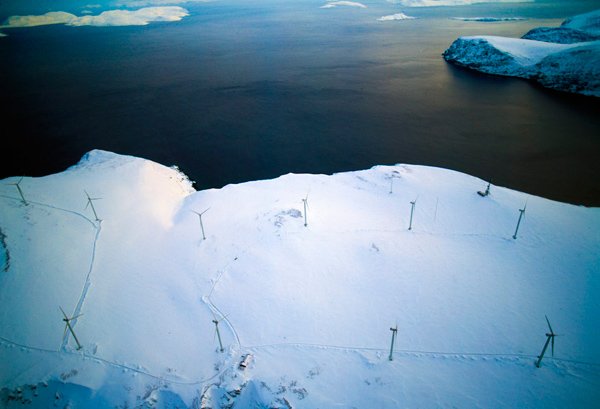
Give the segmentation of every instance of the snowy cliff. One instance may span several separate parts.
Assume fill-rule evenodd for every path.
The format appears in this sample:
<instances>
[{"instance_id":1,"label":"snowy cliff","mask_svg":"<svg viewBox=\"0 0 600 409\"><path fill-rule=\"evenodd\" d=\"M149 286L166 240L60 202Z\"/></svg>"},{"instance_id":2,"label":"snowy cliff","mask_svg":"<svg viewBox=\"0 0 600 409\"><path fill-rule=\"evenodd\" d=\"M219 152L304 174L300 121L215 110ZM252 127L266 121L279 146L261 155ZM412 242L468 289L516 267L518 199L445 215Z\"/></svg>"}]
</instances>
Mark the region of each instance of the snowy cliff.
<instances>
[{"instance_id":1,"label":"snowy cliff","mask_svg":"<svg viewBox=\"0 0 600 409\"><path fill-rule=\"evenodd\" d=\"M527 407L534 408L593 407L600 398L600 314L600 210L560 203L495 186L482 198L487 183L474 177L443 169L411 165L379 166L367 170L329 175L290 174L274 179L196 192L181 172L147 160L93 150L77 165L61 173L39 178L11 178L0 181L0 407L6 408L268 408ZM544 315L558 334L554 352L548 349L539 369L535 365L549 331Z\"/></svg>"},{"instance_id":2,"label":"snowy cliff","mask_svg":"<svg viewBox=\"0 0 600 409\"><path fill-rule=\"evenodd\" d=\"M558 90L600 97L600 10L568 19L559 27L554 28L542 27L531 30L520 39L491 36L481 36L459 37L443 54L445 60L454 64L489 74L520 77L533 80L546 87Z\"/></svg>"}]
</instances>

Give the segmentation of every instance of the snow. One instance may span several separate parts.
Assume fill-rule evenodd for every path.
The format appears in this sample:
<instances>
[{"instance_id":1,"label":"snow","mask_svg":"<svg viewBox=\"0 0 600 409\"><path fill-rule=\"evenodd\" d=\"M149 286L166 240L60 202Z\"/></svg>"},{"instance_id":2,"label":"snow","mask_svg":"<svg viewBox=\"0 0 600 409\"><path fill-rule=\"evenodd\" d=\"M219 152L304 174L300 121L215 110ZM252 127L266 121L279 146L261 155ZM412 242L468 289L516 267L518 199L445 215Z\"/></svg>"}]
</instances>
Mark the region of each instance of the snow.
<instances>
[{"instance_id":1,"label":"snow","mask_svg":"<svg viewBox=\"0 0 600 409\"><path fill-rule=\"evenodd\" d=\"M148 407L285 407L591 407L600 397L599 303L600 285L600 209L569 205L493 185L487 198L476 194L488 184L475 177L444 169L412 165L379 166L366 170L328 175L290 174L276 178L196 192L181 171L142 159L94 149L63 173L37 178L8 178L0 183L0 369L0 401L7 407ZM533 365L546 339L546 314L558 335L553 358L549 349L539 369ZM84 314L71 322L82 347L80 351L70 334L65 337L60 306L71 316ZM392 326L399 330L392 361L388 360ZM220 352L213 319L218 321L224 352ZM519 210L527 207L514 239ZM203 213L204 241L196 211ZM23 203L15 185L18 181L27 204ZM250 354L246 369L238 366ZM410 230L411 200L415 206ZM86 193L95 199L88 207Z\"/></svg>"},{"instance_id":2,"label":"snow","mask_svg":"<svg viewBox=\"0 0 600 409\"><path fill-rule=\"evenodd\" d=\"M559 90L593 96L600 96L600 42L595 34L600 28L600 10L566 20L562 27L554 29L541 28L532 30L520 39L492 36L470 36L457 38L443 54L444 58L449 62L489 74L521 77L534 80L544 86ZM583 39L596 41L579 41Z\"/></svg>"},{"instance_id":3,"label":"snow","mask_svg":"<svg viewBox=\"0 0 600 409\"><path fill-rule=\"evenodd\" d=\"M367 8L367 6L363 4L358 2L348 1L330 1L324 5L323 4L320 8L326 9L327 8L333 8L341 6L354 7L363 8Z\"/></svg>"},{"instance_id":4,"label":"snow","mask_svg":"<svg viewBox=\"0 0 600 409\"><path fill-rule=\"evenodd\" d=\"M398 3L404 6L409 7L428 7L451 6L463 6L476 4L483 3L511 3L532 2L535 0L388 0L389 2L394 3Z\"/></svg>"},{"instance_id":5,"label":"snow","mask_svg":"<svg viewBox=\"0 0 600 409\"><path fill-rule=\"evenodd\" d=\"M135 10L126 10L118 9L105 11L97 15L89 15L77 16L73 14L61 11L55 12L48 12L42 15L10 16L0 28L17 28L59 24L63 24L71 26L133 26L146 25L152 22L172 22L179 21L190 14L186 9L176 6L164 6L162 7L148 7Z\"/></svg>"},{"instance_id":6,"label":"snow","mask_svg":"<svg viewBox=\"0 0 600 409\"><path fill-rule=\"evenodd\" d=\"M518 39L495 36L464 36L455 41L445 53L446 58L466 66L480 64L480 70L489 73L510 75L514 73L518 75L526 75L528 66L533 66L549 55L555 53L579 46L579 44L559 44L523 39Z\"/></svg>"},{"instance_id":7,"label":"snow","mask_svg":"<svg viewBox=\"0 0 600 409\"><path fill-rule=\"evenodd\" d=\"M531 30L520 38L526 39L542 41L553 43L565 44L569 44L594 41L600 39L600 36L570 28L560 26L562 27L538 27Z\"/></svg>"},{"instance_id":8,"label":"snow","mask_svg":"<svg viewBox=\"0 0 600 409\"><path fill-rule=\"evenodd\" d=\"M596 10L591 12L586 13L575 16L564 21L561 27L564 27L585 32L591 34L600 35L600 10Z\"/></svg>"},{"instance_id":9,"label":"snow","mask_svg":"<svg viewBox=\"0 0 600 409\"><path fill-rule=\"evenodd\" d=\"M510 22L527 20L526 18L520 17L452 17L453 20L465 21L484 22Z\"/></svg>"},{"instance_id":10,"label":"snow","mask_svg":"<svg viewBox=\"0 0 600 409\"><path fill-rule=\"evenodd\" d=\"M412 17L407 15L403 13L397 13L395 14L383 16L377 19L379 21L387 21L406 20L415 19L415 17Z\"/></svg>"}]
</instances>

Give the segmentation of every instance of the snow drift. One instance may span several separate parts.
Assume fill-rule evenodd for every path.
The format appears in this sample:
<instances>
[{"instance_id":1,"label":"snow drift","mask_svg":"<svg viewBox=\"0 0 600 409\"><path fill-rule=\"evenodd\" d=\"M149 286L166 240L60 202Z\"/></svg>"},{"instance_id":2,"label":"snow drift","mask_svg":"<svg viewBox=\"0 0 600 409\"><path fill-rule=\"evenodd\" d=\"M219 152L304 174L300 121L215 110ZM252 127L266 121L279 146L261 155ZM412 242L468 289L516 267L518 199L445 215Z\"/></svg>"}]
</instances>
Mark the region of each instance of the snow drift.
<instances>
[{"instance_id":1,"label":"snow drift","mask_svg":"<svg viewBox=\"0 0 600 409\"><path fill-rule=\"evenodd\" d=\"M183 173L147 160L94 150L73 167L61 173L39 178L8 178L0 184L0 403L9 408L60 406L93 408L136 407L380 407L591 407L600 399L599 301L600 289L600 209L569 205L494 186L485 198L476 193L488 184L474 177L443 169L410 165L378 166L368 170L327 175L293 175L196 192ZM546 339L546 314L559 335L553 357L549 349L540 369L533 365ZM60 306L66 311L82 348L66 329ZM399 328L392 355L390 326ZM519 209L525 211L517 232Z\"/></svg>"},{"instance_id":2,"label":"snow drift","mask_svg":"<svg viewBox=\"0 0 600 409\"><path fill-rule=\"evenodd\" d=\"M533 80L546 87L558 90L593 96L600 96L600 42L598 34L600 30L600 10L584 14L565 21L561 27L553 28L539 28L532 30L519 39L490 36L481 36L459 37L443 54L445 60L454 64L489 74L520 77Z\"/></svg>"}]
</instances>

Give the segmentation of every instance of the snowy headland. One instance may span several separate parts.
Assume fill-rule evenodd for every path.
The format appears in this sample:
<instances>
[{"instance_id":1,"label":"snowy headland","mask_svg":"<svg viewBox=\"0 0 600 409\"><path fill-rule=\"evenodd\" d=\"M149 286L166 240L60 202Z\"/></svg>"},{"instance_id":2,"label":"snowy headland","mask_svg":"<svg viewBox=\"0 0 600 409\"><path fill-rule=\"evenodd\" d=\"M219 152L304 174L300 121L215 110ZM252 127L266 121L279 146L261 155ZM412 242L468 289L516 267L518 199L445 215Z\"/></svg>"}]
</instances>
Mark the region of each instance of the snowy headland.
<instances>
[{"instance_id":1,"label":"snowy headland","mask_svg":"<svg viewBox=\"0 0 600 409\"><path fill-rule=\"evenodd\" d=\"M519 77L532 80L546 87L562 91L600 97L600 9L567 20L559 27L542 27L531 30L520 39L491 36L470 36L457 38L443 54L446 61L461 66L489 74Z\"/></svg>"},{"instance_id":2,"label":"snowy headland","mask_svg":"<svg viewBox=\"0 0 600 409\"><path fill-rule=\"evenodd\" d=\"M329 175L289 174L276 178L196 192L187 177L178 170L143 159L96 150L86 154L78 164L61 173L39 178L7 178L0 183L0 406L10 408L113 408L117 407L194 408L374 408L435 407L538 408L593 407L600 398L600 209L566 204L491 185L486 196L487 181L449 170L413 165L379 166L366 170ZM552 330L558 334L553 346L548 346L539 368L535 365Z\"/></svg>"}]
</instances>

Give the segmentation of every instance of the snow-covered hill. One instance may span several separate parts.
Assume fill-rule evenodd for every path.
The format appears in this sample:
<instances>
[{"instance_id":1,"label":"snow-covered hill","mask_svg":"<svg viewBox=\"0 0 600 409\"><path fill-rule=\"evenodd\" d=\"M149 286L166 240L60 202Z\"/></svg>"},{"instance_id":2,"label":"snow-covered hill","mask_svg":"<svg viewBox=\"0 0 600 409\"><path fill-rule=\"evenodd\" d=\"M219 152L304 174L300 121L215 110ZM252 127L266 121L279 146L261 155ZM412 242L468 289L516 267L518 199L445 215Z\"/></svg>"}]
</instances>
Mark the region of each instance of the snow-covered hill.
<instances>
[{"instance_id":1,"label":"snow-covered hill","mask_svg":"<svg viewBox=\"0 0 600 409\"><path fill-rule=\"evenodd\" d=\"M520 39L490 36L480 36L460 37L442 54L448 62L489 74L520 77L533 80L548 88L600 97L600 9L567 20L559 27L554 28L542 27L531 30Z\"/></svg>"},{"instance_id":2,"label":"snow-covered hill","mask_svg":"<svg viewBox=\"0 0 600 409\"><path fill-rule=\"evenodd\" d=\"M410 165L378 166L368 170L327 175L289 174L279 178L196 192L183 173L147 160L95 150L65 172L40 178L6 178L0 185L0 406L26 408L202 407L355 408L436 407L593 407L600 397L600 297L600 210L560 203L495 186L485 198L478 194L488 183L476 178L444 169ZM557 334L554 357L549 348L539 369L534 364L548 333L546 314ZM60 307L68 314L77 341L65 327ZM399 329L390 362L391 327Z\"/></svg>"}]
</instances>

